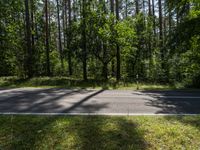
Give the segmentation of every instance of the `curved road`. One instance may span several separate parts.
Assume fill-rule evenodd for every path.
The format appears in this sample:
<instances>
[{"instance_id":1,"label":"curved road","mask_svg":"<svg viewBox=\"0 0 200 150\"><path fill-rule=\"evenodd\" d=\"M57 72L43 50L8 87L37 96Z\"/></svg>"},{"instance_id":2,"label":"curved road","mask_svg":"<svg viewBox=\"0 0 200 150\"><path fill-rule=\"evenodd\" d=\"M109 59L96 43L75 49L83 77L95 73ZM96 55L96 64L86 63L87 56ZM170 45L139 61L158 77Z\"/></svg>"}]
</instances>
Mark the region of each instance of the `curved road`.
<instances>
[{"instance_id":1,"label":"curved road","mask_svg":"<svg viewBox=\"0 0 200 150\"><path fill-rule=\"evenodd\" d=\"M79 90L57 89L49 89L27 88L19 88L17 89L0 89L0 114L50 114L54 115L59 114L72 114L70 115L79 114L86 115L90 114L95 115L122 115L163 114L200 114L200 91L152 91L114 90L85 90L83 89Z\"/></svg>"}]
</instances>

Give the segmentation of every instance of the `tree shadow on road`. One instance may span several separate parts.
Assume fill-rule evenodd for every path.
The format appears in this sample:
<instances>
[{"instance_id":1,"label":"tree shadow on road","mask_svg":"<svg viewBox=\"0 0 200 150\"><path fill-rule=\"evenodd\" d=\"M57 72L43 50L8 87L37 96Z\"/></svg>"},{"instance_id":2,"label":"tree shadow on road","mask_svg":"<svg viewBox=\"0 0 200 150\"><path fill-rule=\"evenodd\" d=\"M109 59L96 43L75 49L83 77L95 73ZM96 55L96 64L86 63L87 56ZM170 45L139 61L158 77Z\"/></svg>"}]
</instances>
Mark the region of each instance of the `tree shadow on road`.
<instances>
[{"instance_id":1,"label":"tree shadow on road","mask_svg":"<svg viewBox=\"0 0 200 150\"><path fill-rule=\"evenodd\" d=\"M105 103L100 104L102 105L95 104L89 105L83 104L93 97L99 94L105 90L97 90L99 91L80 89L75 90L59 89L34 89L29 91L23 90L14 90L2 92L1 98L0 101L0 108L1 112L13 112L32 113L30 112L37 113L52 113L50 112L56 113L69 112L73 111L78 108L83 111L87 112L87 110L92 111L93 111L106 107ZM70 96L80 95L82 97L76 99L80 99L77 103L77 101L78 100L70 101L69 102ZM70 105L70 102L72 101L72 102Z\"/></svg>"},{"instance_id":2,"label":"tree shadow on road","mask_svg":"<svg viewBox=\"0 0 200 150\"><path fill-rule=\"evenodd\" d=\"M195 91L142 91L141 93L149 96L153 98L154 99L148 99L147 97L148 102L145 104L148 106L159 108L160 110L155 113L160 114L174 114L174 116L165 116L164 118L169 121L177 121L181 123L182 124L189 125L196 128L196 129L200 130L200 115L193 115L196 114L200 114L200 100L198 97L199 95L199 93ZM194 99L188 98L184 98L184 96L187 97L196 96L197 98L192 98ZM193 116L184 116L184 114L190 114ZM175 98L177 97L183 97L181 98Z\"/></svg>"},{"instance_id":3,"label":"tree shadow on road","mask_svg":"<svg viewBox=\"0 0 200 150\"><path fill-rule=\"evenodd\" d=\"M184 98L184 96L190 97L199 94L196 92L188 92L172 91L143 91L140 93L150 96L149 100L147 97L146 100L149 101L145 104L148 106L159 108L160 110L155 113L159 114L196 114L200 114L200 99L196 98L194 99L188 98ZM186 95L181 95L184 94ZM182 98L177 98L180 97Z\"/></svg>"}]
</instances>

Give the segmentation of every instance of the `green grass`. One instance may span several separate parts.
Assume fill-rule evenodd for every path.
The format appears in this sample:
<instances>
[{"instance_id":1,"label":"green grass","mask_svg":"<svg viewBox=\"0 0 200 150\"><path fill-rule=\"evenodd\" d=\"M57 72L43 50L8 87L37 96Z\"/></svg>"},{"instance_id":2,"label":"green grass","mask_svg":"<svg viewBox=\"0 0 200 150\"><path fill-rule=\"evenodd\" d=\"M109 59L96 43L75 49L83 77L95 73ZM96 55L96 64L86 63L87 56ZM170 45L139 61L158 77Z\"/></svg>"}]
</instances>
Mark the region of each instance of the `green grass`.
<instances>
[{"instance_id":1,"label":"green grass","mask_svg":"<svg viewBox=\"0 0 200 150\"><path fill-rule=\"evenodd\" d=\"M160 149L167 150L200 150L200 116L195 116L191 117L187 116L178 117L174 116L169 117L149 117L145 116L131 117L123 117L89 116L56 116L52 117L48 116L0 116L0 149L8 150L13 149L17 150L30 149L49 150L53 149L64 150L119 150L117 149L126 150L145 150L143 149L152 150Z\"/></svg>"},{"instance_id":2,"label":"green grass","mask_svg":"<svg viewBox=\"0 0 200 150\"><path fill-rule=\"evenodd\" d=\"M1 77L0 80L0 87L9 87L13 88L18 87L42 87L46 88L50 87L67 88L83 88L102 89L122 89L127 90L125 89L130 89L134 90L137 89L137 85L136 83L128 82L122 82L116 83L115 80L110 80L106 82L101 80L95 80L91 79L87 81L87 82L80 79L76 79L64 77L50 77L52 78L46 77L27 79L20 79L16 77ZM177 89L182 88L181 86L165 85L155 84L139 83L139 89L142 90L164 90Z\"/></svg>"}]
</instances>

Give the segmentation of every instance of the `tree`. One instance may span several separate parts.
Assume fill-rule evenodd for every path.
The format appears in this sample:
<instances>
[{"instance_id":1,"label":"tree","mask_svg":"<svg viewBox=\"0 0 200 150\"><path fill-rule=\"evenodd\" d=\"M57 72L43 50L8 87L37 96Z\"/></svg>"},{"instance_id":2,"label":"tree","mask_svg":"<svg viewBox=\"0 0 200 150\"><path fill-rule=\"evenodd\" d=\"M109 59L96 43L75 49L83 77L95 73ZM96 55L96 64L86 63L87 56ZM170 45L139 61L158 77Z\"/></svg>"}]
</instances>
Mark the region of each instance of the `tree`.
<instances>
[{"instance_id":1,"label":"tree","mask_svg":"<svg viewBox=\"0 0 200 150\"><path fill-rule=\"evenodd\" d=\"M45 34L46 44L45 42L46 46L46 66L47 76L50 76L50 66L49 51L50 51L49 48L49 27L48 22L49 24L48 17L48 4L47 0L45 0L45 30L46 36Z\"/></svg>"},{"instance_id":2,"label":"tree","mask_svg":"<svg viewBox=\"0 0 200 150\"><path fill-rule=\"evenodd\" d=\"M82 25L83 23L82 30L82 47L83 59L82 57L83 61L83 79L86 80L87 80L87 51L86 42L87 44L86 37L86 1L84 0L82 2L83 7L82 10L83 11L82 14L83 15L82 18Z\"/></svg>"},{"instance_id":3,"label":"tree","mask_svg":"<svg viewBox=\"0 0 200 150\"><path fill-rule=\"evenodd\" d=\"M32 60L32 53L31 38L31 31L30 22L29 7L29 0L25 0L25 14L26 30L26 47L27 51L26 66L27 74L30 79L33 75L33 70L32 66L33 68L32 63L33 63Z\"/></svg>"},{"instance_id":4,"label":"tree","mask_svg":"<svg viewBox=\"0 0 200 150\"><path fill-rule=\"evenodd\" d=\"M61 65L61 69L64 70L63 57L62 43L61 38L61 34L60 19L60 15L59 2L60 1L56 0L57 6L57 16L58 30L58 42L60 57Z\"/></svg>"},{"instance_id":5,"label":"tree","mask_svg":"<svg viewBox=\"0 0 200 150\"><path fill-rule=\"evenodd\" d=\"M121 77L121 59L120 54L121 56L120 52L120 48L118 44L117 45L117 50L116 54L117 64L117 73L116 77L117 81L119 81ZM118 0L115 0L116 6L116 18L118 22L119 20L119 4Z\"/></svg>"},{"instance_id":6,"label":"tree","mask_svg":"<svg viewBox=\"0 0 200 150\"><path fill-rule=\"evenodd\" d=\"M155 15L155 4L154 0L152 0L152 8L153 22L153 26L154 36L156 36L156 28Z\"/></svg>"},{"instance_id":7,"label":"tree","mask_svg":"<svg viewBox=\"0 0 200 150\"><path fill-rule=\"evenodd\" d=\"M160 39L159 44L161 52L161 59L162 63L161 64L163 70L164 68L164 53L163 49L164 51L163 46L163 19L162 8L162 4L161 0L158 0L159 12L159 41Z\"/></svg>"},{"instance_id":8,"label":"tree","mask_svg":"<svg viewBox=\"0 0 200 150\"><path fill-rule=\"evenodd\" d=\"M112 34L113 36L114 34L114 29L113 31L114 24L114 20L115 22L114 17L114 0L110 0L110 7L111 13L111 17L113 17L111 26ZM115 62L113 58L112 60L112 76L116 75L115 74ZM113 43L113 37L110 42Z\"/></svg>"},{"instance_id":9,"label":"tree","mask_svg":"<svg viewBox=\"0 0 200 150\"><path fill-rule=\"evenodd\" d=\"M71 59L72 61L71 54L72 56L71 45L71 27L72 23L71 18L71 0L68 0L68 34L67 41L68 45L67 43L68 53L68 65L69 75L71 76L73 73L72 66L72 62Z\"/></svg>"},{"instance_id":10,"label":"tree","mask_svg":"<svg viewBox=\"0 0 200 150\"><path fill-rule=\"evenodd\" d=\"M63 68L67 62L67 71L71 77L87 79L87 78L108 80L111 76L115 76L117 81L121 79L129 81L135 81L138 74L140 80L146 82L161 82L168 83L183 82L193 86L198 87L199 81L199 40L200 30L199 26L200 22L199 5L199 1L179 0L175 1L169 0L102 0L62 0L50 1L26 0L22 1L18 0L11 0L7 1L0 1L0 61L0 76L17 76L21 77L44 76L59 76L63 75Z\"/></svg>"}]
</instances>

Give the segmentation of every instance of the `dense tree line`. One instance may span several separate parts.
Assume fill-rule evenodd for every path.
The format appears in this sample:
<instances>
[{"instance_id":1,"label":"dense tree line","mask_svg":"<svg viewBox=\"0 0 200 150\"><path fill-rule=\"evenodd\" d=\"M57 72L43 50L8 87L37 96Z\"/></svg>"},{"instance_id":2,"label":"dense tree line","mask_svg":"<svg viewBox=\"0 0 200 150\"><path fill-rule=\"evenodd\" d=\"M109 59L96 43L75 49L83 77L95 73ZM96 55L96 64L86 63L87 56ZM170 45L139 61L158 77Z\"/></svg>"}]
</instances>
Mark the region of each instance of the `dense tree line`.
<instances>
[{"instance_id":1,"label":"dense tree line","mask_svg":"<svg viewBox=\"0 0 200 150\"><path fill-rule=\"evenodd\" d=\"M11 76L16 75L24 78L36 76L57 76L82 77L85 81L89 78L100 79L116 78L117 81L122 80L135 80L138 75L141 81L152 82L162 82L166 83L183 82L195 86L200 86L200 2L197 0L100 0L9 0L0 0L0 76Z\"/></svg>"}]
</instances>

